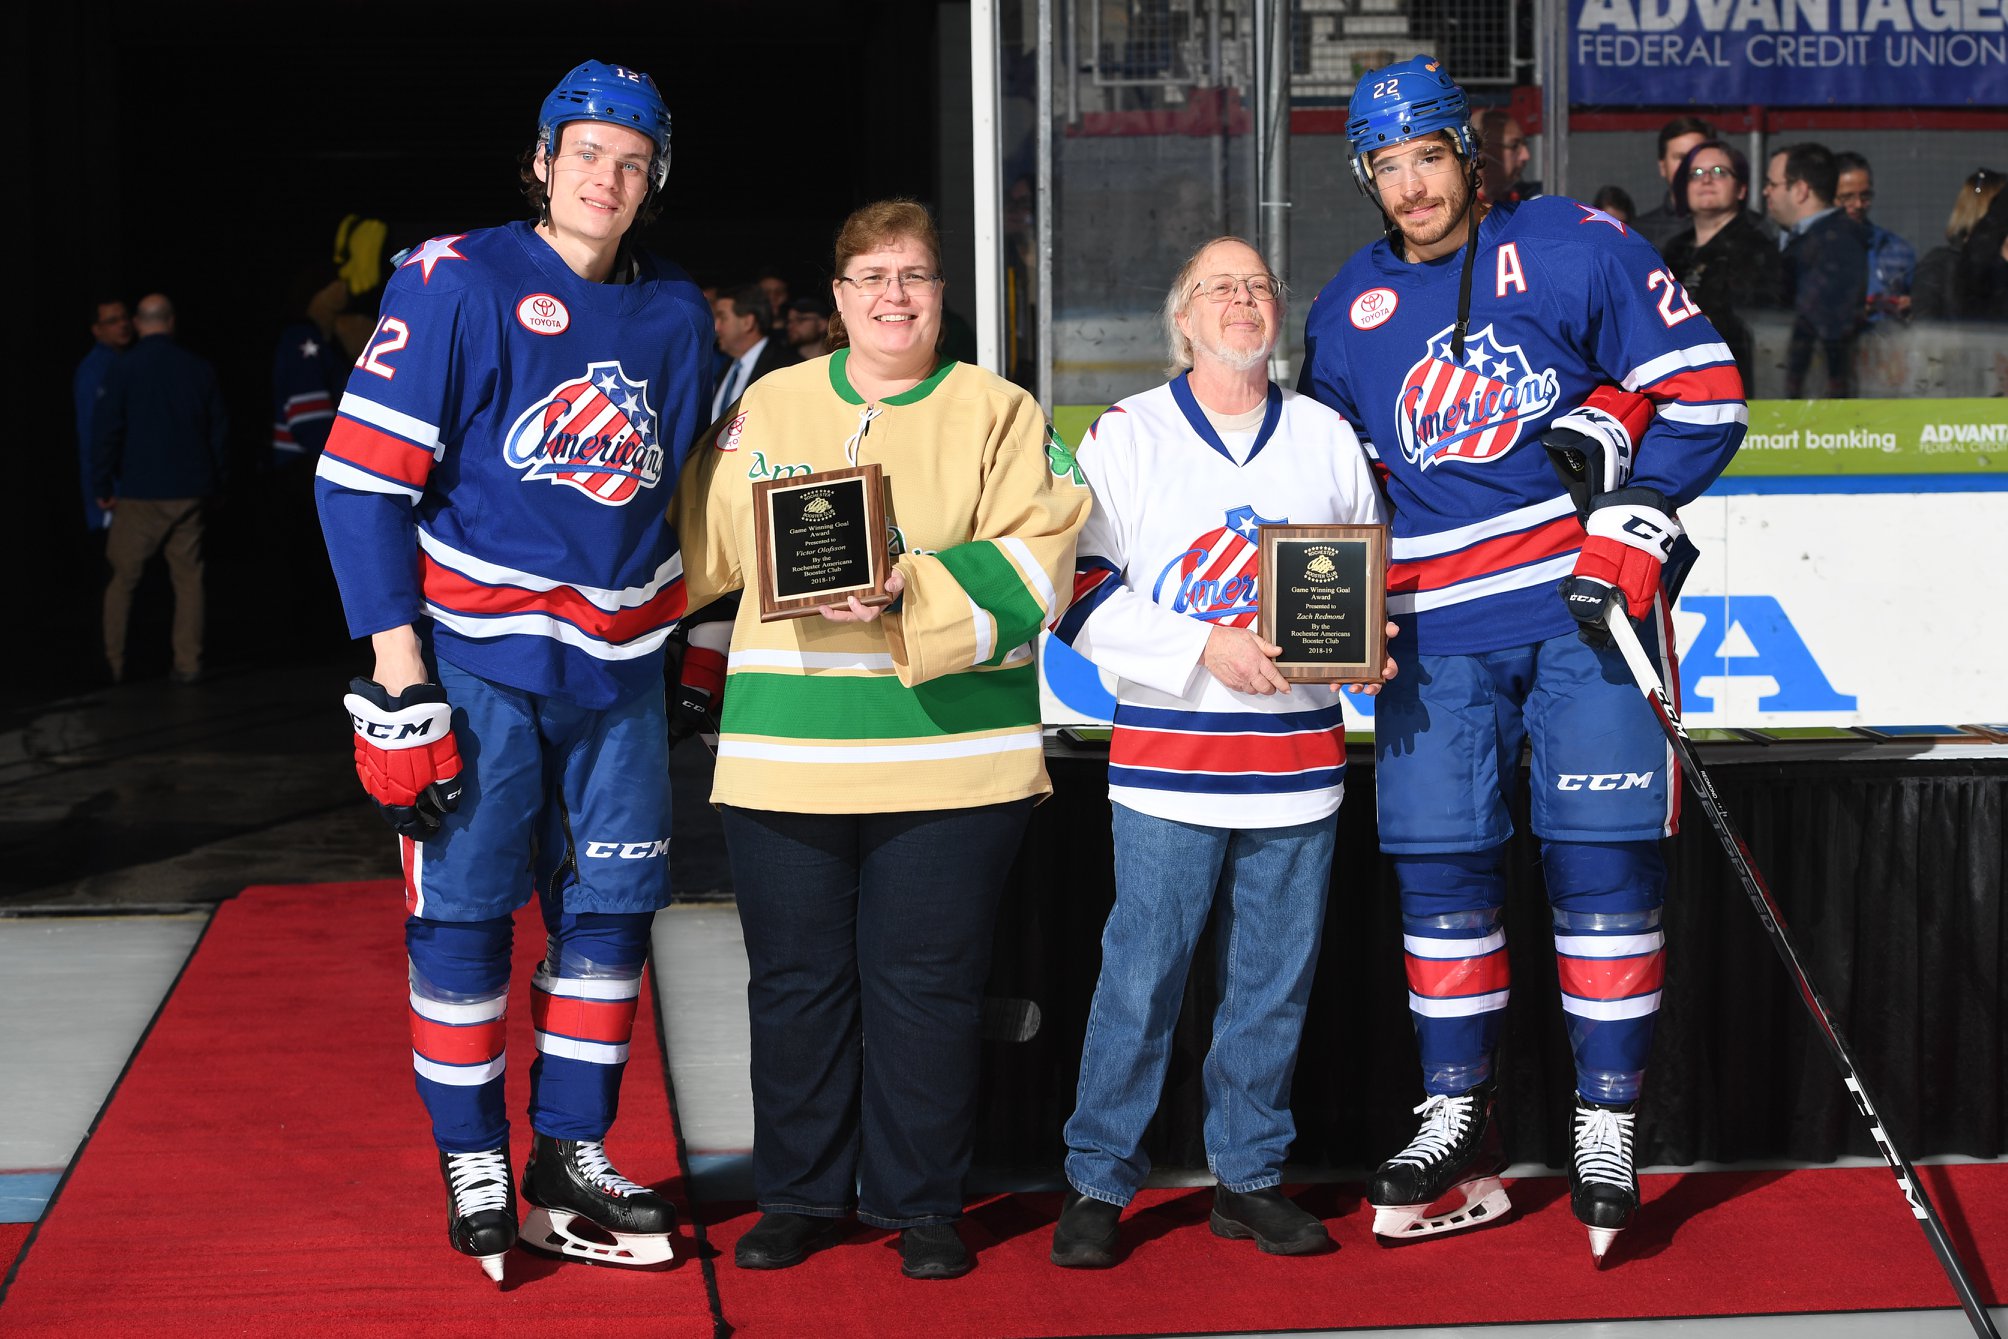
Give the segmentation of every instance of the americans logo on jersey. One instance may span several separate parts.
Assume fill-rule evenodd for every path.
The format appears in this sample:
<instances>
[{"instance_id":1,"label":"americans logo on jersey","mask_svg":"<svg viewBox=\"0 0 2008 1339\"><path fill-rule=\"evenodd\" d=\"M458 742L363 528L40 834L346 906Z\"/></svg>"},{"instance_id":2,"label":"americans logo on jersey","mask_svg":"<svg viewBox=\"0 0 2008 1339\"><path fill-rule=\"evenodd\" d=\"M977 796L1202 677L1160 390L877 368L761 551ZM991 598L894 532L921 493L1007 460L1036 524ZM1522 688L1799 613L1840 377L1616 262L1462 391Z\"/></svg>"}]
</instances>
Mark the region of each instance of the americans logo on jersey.
<instances>
[{"instance_id":1,"label":"americans logo on jersey","mask_svg":"<svg viewBox=\"0 0 2008 1339\"><path fill-rule=\"evenodd\" d=\"M1559 397L1559 380L1553 368L1533 370L1521 346L1501 344L1491 324L1467 337L1462 360L1453 359L1450 326L1430 338L1426 355L1408 371L1400 392L1396 428L1404 458L1422 469L1449 461L1482 462L1500 458L1518 442L1524 423L1537 420L1555 406Z\"/></svg>"},{"instance_id":2,"label":"americans logo on jersey","mask_svg":"<svg viewBox=\"0 0 2008 1339\"><path fill-rule=\"evenodd\" d=\"M596 501L611 506L623 505L642 489L659 483L663 474L663 453L659 444L657 418L647 401L647 382L631 379L617 362L591 363L583 376L559 384L519 416L507 434L504 447L506 463L524 472L524 480L543 479L575 487Z\"/></svg>"},{"instance_id":3,"label":"americans logo on jersey","mask_svg":"<svg viewBox=\"0 0 2008 1339\"><path fill-rule=\"evenodd\" d=\"M1169 608L1203 620L1234 627L1249 627L1260 613L1258 585L1259 561L1258 526L1286 522L1257 516L1251 506L1240 506L1225 512L1223 526L1206 533L1164 567L1153 588L1152 598L1163 605L1168 584L1172 586Z\"/></svg>"}]
</instances>

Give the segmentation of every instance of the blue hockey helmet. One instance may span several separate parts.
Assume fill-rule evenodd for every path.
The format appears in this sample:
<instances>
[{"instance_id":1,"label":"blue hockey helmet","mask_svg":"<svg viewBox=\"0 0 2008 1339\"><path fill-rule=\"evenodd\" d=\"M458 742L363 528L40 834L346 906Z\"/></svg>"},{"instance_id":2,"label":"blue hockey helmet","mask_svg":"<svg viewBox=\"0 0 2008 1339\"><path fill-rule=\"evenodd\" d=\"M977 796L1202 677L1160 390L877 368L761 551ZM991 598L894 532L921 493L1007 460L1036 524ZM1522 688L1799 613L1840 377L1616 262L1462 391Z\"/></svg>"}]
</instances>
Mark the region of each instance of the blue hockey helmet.
<instances>
[{"instance_id":1,"label":"blue hockey helmet","mask_svg":"<svg viewBox=\"0 0 2008 1339\"><path fill-rule=\"evenodd\" d=\"M568 73L545 99L540 110L537 135L546 152L555 153L563 126L578 121L602 122L635 130L650 138L655 148L651 175L653 188L660 189L666 180L670 158L670 115L652 79L641 71L590 60Z\"/></svg>"},{"instance_id":2,"label":"blue hockey helmet","mask_svg":"<svg viewBox=\"0 0 2008 1339\"><path fill-rule=\"evenodd\" d=\"M1350 158L1357 185L1372 198L1373 188L1367 164L1372 152L1441 131L1450 132L1457 152L1468 161L1477 155L1477 143L1470 127L1469 98L1430 55L1419 56L1372 71L1359 79L1348 106L1347 131Z\"/></svg>"}]
</instances>

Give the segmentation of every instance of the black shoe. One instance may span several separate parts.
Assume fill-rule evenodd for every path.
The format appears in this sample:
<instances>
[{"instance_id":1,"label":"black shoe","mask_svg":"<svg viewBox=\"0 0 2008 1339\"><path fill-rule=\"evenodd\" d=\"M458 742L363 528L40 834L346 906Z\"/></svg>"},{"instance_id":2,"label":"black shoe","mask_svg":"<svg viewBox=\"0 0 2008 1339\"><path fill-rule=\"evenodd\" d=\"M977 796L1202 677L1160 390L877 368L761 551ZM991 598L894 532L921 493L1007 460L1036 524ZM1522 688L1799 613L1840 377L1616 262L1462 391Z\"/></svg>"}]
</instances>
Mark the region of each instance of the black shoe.
<instances>
[{"instance_id":1,"label":"black shoe","mask_svg":"<svg viewBox=\"0 0 2008 1339\"><path fill-rule=\"evenodd\" d=\"M810 1254L830 1242L841 1225L841 1219L784 1212L765 1212L757 1223L735 1246L735 1263L741 1269L782 1269L798 1264Z\"/></svg>"},{"instance_id":2,"label":"black shoe","mask_svg":"<svg viewBox=\"0 0 2008 1339\"><path fill-rule=\"evenodd\" d=\"M1320 1220L1285 1197L1276 1187L1242 1194L1217 1185L1210 1220L1211 1230L1219 1237L1254 1240L1263 1253L1286 1255L1308 1254L1331 1246L1331 1237Z\"/></svg>"},{"instance_id":3,"label":"black shoe","mask_svg":"<svg viewBox=\"0 0 2008 1339\"><path fill-rule=\"evenodd\" d=\"M907 1278L924 1280L951 1279L968 1273L974 1265L953 1224L944 1223L905 1228L900 1233L901 1271Z\"/></svg>"},{"instance_id":4,"label":"black shoe","mask_svg":"<svg viewBox=\"0 0 2008 1339\"><path fill-rule=\"evenodd\" d=\"M1108 1268L1114 1264L1121 1207L1071 1190L1063 1198L1049 1257L1053 1264L1067 1269Z\"/></svg>"}]
</instances>

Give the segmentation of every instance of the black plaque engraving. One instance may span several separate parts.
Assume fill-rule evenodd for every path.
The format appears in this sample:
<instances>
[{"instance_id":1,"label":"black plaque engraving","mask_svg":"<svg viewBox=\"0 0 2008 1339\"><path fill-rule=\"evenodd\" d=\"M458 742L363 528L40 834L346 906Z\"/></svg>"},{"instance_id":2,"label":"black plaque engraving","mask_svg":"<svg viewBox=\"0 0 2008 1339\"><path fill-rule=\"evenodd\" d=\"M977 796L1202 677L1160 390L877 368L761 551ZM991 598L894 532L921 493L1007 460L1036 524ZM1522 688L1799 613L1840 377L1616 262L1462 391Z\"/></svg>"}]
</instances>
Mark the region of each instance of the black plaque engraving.
<instances>
[{"instance_id":1,"label":"black plaque engraving","mask_svg":"<svg viewBox=\"0 0 2008 1339\"><path fill-rule=\"evenodd\" d=\"M1289 682L1380 683L1386 648L1385 580L1386 528L1380 525L1264 525L1260 531L1260 635L1283 648L1275 665Z\"/></svg>"},{"instance_id":2,"label":"black plaque engraving","mask_svg":"<svg viewBox=\"0 0 2008 1339\"><path fill-rule=\"evenodd\" d=\"M890 603L883 586L889 569L884 512L884 484L880 465L872 464L757 483L753 493L762 621L810 615L823 607L843 607L852 595L868 606Z\"/></svg>"}]
</instances>

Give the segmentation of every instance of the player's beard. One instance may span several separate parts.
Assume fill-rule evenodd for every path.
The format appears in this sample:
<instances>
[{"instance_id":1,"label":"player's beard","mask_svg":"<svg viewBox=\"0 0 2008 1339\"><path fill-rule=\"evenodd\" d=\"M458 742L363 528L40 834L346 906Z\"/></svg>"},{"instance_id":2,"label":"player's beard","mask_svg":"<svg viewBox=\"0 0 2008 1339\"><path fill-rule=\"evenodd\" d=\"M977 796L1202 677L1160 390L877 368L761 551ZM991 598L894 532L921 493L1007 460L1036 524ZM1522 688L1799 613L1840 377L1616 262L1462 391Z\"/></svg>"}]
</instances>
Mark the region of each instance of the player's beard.
<instances>
[{"instance_id":1,"label":"player's beard","mask_svg":"<svg viewBox=\"0 0 2008 1339\"><path fill-rule=\"evenodd\" d=\"M1443 208L1418 227L1403 219L1398 208L1391 213L1412 257L1416 248L1434 246L1465 226L1467 217L1475 202L1475 193L1461 170L1458 174L1446 174L1438 180L1446 182L1446 189L1440 194L1431 196L1418 203L1440 202Z\"/></svg>"}]
</instances>

